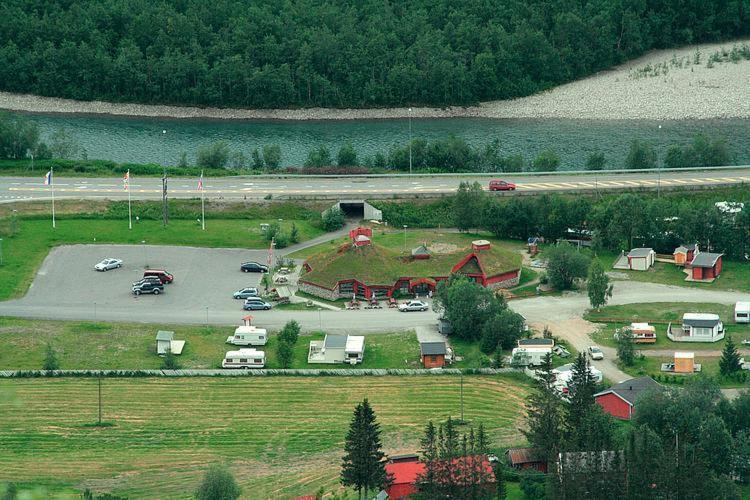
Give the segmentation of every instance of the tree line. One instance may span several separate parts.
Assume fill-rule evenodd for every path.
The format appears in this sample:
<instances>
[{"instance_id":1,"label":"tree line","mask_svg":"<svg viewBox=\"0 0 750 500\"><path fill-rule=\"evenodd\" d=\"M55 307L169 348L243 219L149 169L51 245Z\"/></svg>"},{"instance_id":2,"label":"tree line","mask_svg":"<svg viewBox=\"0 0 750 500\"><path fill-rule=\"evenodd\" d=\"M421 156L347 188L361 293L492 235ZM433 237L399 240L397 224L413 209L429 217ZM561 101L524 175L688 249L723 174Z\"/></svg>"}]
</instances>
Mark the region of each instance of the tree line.
<instances>
[{"instance_id":1,"label":"tree line","mask_svg":"<svg viewBox=\"0 0 750 500\"><path fill-rule=\"evenodd\" d=\"M464 231L482 229L490 232L497 237L521 240L540 235L548 241L582 238L591 239L593 248L614 251L627 251L634 247L651 247L658 253L671 253L680 244L698 242L701 248L723 253L730 259L744 260L750 253L750 193L741 188L702 192L692 192L688 195L683 191L663 193L659 197L655 192L611 194L605 196L585 195L547 194L536 196L495 197L484 192L478 184L464 183L453 197L427 203L377 201L373 203L383 211L383 218L395 227L456 227ZM742 203L746 206L738 213L729 213L716 203L725 201Z\"/></svg>"},{"instance_id":2,"label":"tree line","mask_svg":"<svg viewBox=\"0 0 750 500\"><path fill-rule=\"evenodd\" d=\"M746 0L668 2L601 0L562 2L550 0L453 2L448 0L385 3L377 0L322 2L310 0L291 2L228 0L208 3L197 0L170 0L155 3L144 0L88 0L56 1L6 0L0 6L0 89L7 91L88 100L269 108L296 107L360 107L463 104L528 95L602 70L652 49L740 37L750 33L750 7Z\"/></svg>"}]
</instances>

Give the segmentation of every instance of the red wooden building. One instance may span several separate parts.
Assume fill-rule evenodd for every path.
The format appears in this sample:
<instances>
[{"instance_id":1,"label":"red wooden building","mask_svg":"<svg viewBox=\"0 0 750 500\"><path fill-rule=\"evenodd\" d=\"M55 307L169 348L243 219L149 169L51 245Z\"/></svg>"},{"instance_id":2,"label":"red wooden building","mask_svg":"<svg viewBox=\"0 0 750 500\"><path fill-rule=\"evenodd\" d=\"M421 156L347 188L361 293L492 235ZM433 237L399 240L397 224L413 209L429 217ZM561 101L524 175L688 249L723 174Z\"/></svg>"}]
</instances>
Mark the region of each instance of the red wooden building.
<instances>
[{"instance_id":1,"label":"red wooden building","mask_svg":"<svg viewBox=\"0 0 750 500\"><path fill-rule=\"evenodd\" d=\"M547 471L547 462L540 459L532 448L512 448L507 450L506 455L509 466L517 470L535 470L539 472L546 473Z\"/></svg>"},{"instance_id":2,"label":"red wooden building","mask_svg":"<svg viewBox=\"0 0 750 500\"><path fill-rule=\"evenodd\" d=\"M417 492L416 482L419 475L425 471L425 464L415 455L405 455L407 456L392 457L385 466L386 473L392 477L392 484L385 490L391 500L404 500L409 498L409 496ZM460 482L462 474L462 466L471 469L474 464L480 465L479 460L482 468L492 484L494 490L494 473L491 465L486 456L468 456L455 459L452 463ZM438 464L447 465L447 462L438 462Z\"/></svg>"},{"instance_id":3,"label":"red wooden building","mask_svg":"<svg viewBox=\"0 0 750 500\"><path fill-rule=\"evenodd\" d=\"M447 350L445 342L438 341L440 342L420 342L420 358L423 364L424 368L439 368L445 366L445 359Z\"/></svg>"},{"instance_id":4,"label":"red wooden building","mask_svg":"<svg viewBox=\"0 0 750 500\"><path fill-rule=\"evenodd\" d=\"M690 263L692 279L697 280L709 280L718 278L722 270L722 258L723 254L704 252L698 252Z\"/></svg>"},{"instance_id":5,"label":"red wooden building","mask_svg":"<svg viewBox=\"0 0 750 500\"><path fill-rule=\"evenodd\" d=\"M663 387L648 376L644 376L628 380L615 385L608 389L594 395L596 403L600 405L605 412L616 418L624 420L630 420L635 410L637 400L640 395L648 391L663 390Z\"/></svg>"}]
</instances>

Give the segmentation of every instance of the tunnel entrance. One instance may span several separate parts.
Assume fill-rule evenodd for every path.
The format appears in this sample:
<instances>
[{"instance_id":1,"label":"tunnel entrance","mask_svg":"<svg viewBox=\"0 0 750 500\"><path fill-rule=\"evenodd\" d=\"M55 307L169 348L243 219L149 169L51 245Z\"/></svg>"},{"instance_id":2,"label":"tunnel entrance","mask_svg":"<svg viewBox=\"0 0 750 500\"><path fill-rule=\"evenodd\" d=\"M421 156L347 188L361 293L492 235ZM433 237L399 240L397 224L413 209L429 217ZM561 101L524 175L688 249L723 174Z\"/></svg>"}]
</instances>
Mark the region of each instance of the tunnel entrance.
<instances>
[{"instance_id":1,"label":"tunnel entrance","mask_svg":"<svg viewBox=\"0 0 750 500\"><path fill-rule=\"evenodd\" d=\"M339 207L342 211L347 219L361 220L365 218L364 215L364 202L349 201L343 202L339 202Z\"/></svg>"}]
</instances>

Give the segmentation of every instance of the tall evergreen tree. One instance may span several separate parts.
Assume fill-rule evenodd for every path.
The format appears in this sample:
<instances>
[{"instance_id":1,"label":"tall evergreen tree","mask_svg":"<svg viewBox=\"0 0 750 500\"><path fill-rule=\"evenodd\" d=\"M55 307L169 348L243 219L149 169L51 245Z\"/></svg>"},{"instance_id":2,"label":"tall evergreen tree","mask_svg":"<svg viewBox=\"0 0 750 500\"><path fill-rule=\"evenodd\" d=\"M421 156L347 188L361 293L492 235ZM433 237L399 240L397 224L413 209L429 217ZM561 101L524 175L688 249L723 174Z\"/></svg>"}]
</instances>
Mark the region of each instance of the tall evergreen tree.
<instances>
[{"instance_id":1,"label":"tall evergreen tree","mask_svg":"<svg viewBox=\"0 0 750 500\"><path fill-rule=\"evenodd\" d=\"M726 339L719 365L721 375L727 377L731 376L738 372L741 368L740 361L740 355L734 342L729 334Z\"/></svg>"},{"instance_id":2,"label":"tall evergreen tree","mask_svg":"<svg viewBox=\"0 0 750 500\"><path fill-rule=\"evenodd\" d=\"M497 500L505 500L507 493L504 470L504 466L501 461L497 461L494 465L493 471L495 478L495 484L496 496Z\"/></svg>"},{"instance_id":3,"label":"tall evergreen tree","mask_svg":"<svg viewBox=\"0 0 750 500\"><path fill-rule=\"evenodd\" d=\"M522 430L531 445L543 460L551 461L556 459L561 447L563 423L563 410L560 399L557 394L554 386L555 376L552 372L551 355L548 354L537 373L539 377L536 388L529 397L527 403L527 419L528 429Z\"/></svg>"},{"instance_id":4,"label":"tall evergreen tree","mask_svg":"<svg viewBox=\"0 0 750 500\"><path fill-rule=\"evenodd\" d=\"M341 475L342 485L356 488L359 498L368 497L366 492L387 486L389 481L385 469L385 459L380 438L380 428L376 420L376 416L366 397L363 402L356 405L349 431L346 437L345 448L346 453L343 459Z\"/></svg>"},{"instance_id":5,"label":"tall evergreen tree","mask_svg":"<svg viewBox=\"0 0 750 500\"><path fill-rule=\"evenodd\" d=\"M421 441L421 447L422 461L425 465L424 471L418 475L416 481L417 493L411 497L418 499L430 500L438 496L439 486L438 459L439 461L438 440L437 431L432 421L429 421L425 429L425 433Z\"/></svg>"},{"instance_id":6,"label":"tall evergreen tree","mask_svg":"<svg viewBox=\"0 0 750 500\"><path fill-rule=\"evenodd\" d=\"M575 360L572 370L572 376L568 385L570 401L566 421L566 439L568 447L573 450L588 451L587 444L588 436L583 428L582 423L595 404L593 395L595 391L595 382L591 373L588 359L584 353L580 353Z\"/></svg>"}]
</instances>

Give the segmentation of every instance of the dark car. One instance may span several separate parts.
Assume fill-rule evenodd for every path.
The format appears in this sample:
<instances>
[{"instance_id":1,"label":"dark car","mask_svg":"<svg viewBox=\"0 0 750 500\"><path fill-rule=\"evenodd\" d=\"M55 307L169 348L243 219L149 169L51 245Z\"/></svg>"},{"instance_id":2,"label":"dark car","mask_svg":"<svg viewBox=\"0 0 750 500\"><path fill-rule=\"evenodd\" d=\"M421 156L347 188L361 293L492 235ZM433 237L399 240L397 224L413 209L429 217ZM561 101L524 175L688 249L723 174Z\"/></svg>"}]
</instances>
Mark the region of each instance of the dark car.
<instances>
[{"instance_id":1,"label":"dark car","mask_svg":"<svg viewBox=\"0 0 750 500\"><path fill-rule=\"evenodd\" d=\"M516 189L516 184L512 183L503 180L495 179L490 181L489 186L489 191L507 191L505 190L511 191Z\"/></svg>"},{"instance_id":2,"label":"dark car","mask_svg":"<svg viewBox=\"0 0 750 500\"><path fill-rule=\"evenodd\" d=\"M241 264L241 271L246 272L253 272L268 273L268 266L263 265L256 262L246 262Z\"/></svg>"},{"instance_id":3,"label":"dark car","mask_svg":"<svg viewBox=\"0 0 750 500\"><path fill-rule=\"evenodd\" d=\"M173 275L164 270L156 269L148 269L144 271L143 278L150 277L158 277L162 284L168 284L172 283L174 279Z\"/></svg>"},{"instance_id":4,"label":"dark car","mask_svg":"<svg viewBox=\"0 0 750 500\"><path fill-rule=\"evenodd\" d=\"M146 280L133 285L132 290L133 294L137 295L144 294L152 294L157 295L164 292L164 285L160 283L153 281Z\"/></svg>"},{"instance_id":5,"label":"dark car","mask_svg":"<svg viewBox=\"0 0 750 500\"><path fill-rule=\"evenodd\" d=\"M146 276L148 277L144 277L136 282L133 283L133 286L140 285L144 283L154 283L158 285L163 285L160 278L156 276Z\"/></svg>"}]
</instances>

